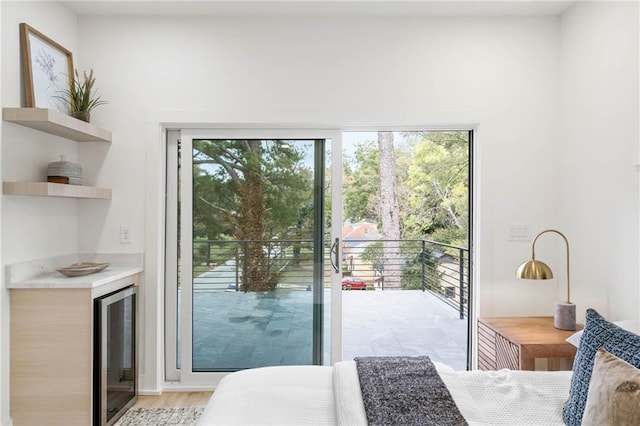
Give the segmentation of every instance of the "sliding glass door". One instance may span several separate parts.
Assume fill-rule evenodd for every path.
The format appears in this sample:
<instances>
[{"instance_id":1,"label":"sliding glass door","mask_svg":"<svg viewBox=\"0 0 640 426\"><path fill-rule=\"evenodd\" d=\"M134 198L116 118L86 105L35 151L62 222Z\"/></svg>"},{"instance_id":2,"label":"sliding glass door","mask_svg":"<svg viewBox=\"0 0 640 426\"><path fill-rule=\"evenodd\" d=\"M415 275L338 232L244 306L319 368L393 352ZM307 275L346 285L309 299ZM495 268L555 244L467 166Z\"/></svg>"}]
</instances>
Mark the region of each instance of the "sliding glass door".
<instances>
[{"instance_id":1,"label":"sliding glass door","mask_svg":"<svg viewBox=\"0 0 640 426\"><path fill-rule=\"evenodd\" d=\"M166 379L184 385L209 387L229 371L272 365L325 364L357 356L425 354L456 369L469 367L469 331L473 296L472 254L472 152L473 132L466 129L444 131L362 132L256 129L245 130L209 129L167 132ZM397 200L397 207L383 209L384 199ZM399 219L396 224L386 222L385 217ZM394 190L384 196L382 187ZM382 154L394 152L395 160Z\"/></svg>"},{"instance_id":2,"label":"sliding glass door","mask_svg":"<svg viewBox=\"0 0 640 426\"><path fill-rule=\"evenodd\" d=\"M176 289L176 369L182 382L199 382L204 373L221 373L262 366L329 363L329 297L333 274L339 286L339 275L329 267L329 243L332 239L328 189L331 179L325 175L334 137L305 131L190 131L181 131L174 156L168 155L169 160L177 162L176 226L179 230L176 255L178 262ZM170 379L176 374L169 368L166 375Z\"/></svg>"}]
</instances>

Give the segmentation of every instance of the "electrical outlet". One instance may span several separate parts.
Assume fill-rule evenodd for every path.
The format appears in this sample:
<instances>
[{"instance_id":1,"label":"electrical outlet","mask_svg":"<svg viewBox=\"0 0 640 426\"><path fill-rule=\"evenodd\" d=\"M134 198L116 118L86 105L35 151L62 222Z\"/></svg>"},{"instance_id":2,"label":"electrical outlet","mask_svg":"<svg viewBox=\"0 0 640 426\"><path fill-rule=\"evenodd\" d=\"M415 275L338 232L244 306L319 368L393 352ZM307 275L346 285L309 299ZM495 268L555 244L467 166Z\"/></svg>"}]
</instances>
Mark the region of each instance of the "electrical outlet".
<instances>
[{"instance_id":1,"label":"electrical outlet","mask_svg":"<svg viewBox=\"0 0 640 426\"><path fill-rule=\"evenodd\" d=\"M133 242L133 226L131 225L121 225L120 230L120 243L123 244L129 244Z\"/></svg>"}]
</instances>

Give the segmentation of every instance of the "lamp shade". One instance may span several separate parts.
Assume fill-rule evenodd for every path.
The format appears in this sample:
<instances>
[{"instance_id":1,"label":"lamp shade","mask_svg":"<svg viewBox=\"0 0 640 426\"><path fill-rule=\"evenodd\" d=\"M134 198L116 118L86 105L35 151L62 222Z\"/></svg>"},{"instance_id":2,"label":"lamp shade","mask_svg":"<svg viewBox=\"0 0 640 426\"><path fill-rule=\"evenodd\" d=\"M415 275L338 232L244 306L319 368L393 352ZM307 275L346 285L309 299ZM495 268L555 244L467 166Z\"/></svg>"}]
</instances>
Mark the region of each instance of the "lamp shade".
<instances>
[{"instance_id":1,"label":"lamp shade","mask_svg":"<svg viewBox=\"0 0 640 426\"><path fill-rule=\"evenodd\" d=\"M516 273L516 277L522 279L532 279L536 280L547 279L552 279L553 275L552 270L544 262L536 260L530 260L521 264L517 269Z\"/></svg>"}]
</instances>

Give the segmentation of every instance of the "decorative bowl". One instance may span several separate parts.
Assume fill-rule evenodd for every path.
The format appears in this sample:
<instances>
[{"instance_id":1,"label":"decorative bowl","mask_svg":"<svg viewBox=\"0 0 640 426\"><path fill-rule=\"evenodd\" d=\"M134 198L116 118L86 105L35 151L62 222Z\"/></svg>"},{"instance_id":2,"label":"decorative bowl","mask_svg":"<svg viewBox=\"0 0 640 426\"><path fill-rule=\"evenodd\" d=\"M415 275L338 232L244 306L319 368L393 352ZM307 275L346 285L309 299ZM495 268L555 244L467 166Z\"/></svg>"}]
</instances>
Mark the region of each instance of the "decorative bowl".
<instances>
[{"instance_id":1,"label":"decorative bowl","mask_svg":"<svg viewBox=\"0 0 640 426\"><path fill-rule=\"evenodd\" d=\"M72 277L86 275L99 272L107 268L111 264L107 263L103 263L83 262L81 263L75 263L67 267L57 269L57 271L67 276Z\"/></svg>"}]
</instances>

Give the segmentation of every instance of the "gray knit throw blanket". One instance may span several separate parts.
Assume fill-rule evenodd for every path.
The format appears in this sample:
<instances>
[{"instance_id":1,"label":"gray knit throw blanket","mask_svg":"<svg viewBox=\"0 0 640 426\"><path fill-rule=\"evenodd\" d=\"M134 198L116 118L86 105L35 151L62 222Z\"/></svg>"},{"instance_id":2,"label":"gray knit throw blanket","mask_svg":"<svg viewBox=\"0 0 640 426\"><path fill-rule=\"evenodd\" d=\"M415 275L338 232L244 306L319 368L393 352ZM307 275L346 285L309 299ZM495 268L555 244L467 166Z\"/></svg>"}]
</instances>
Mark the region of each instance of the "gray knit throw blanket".
<instances>
[{"instance_id":1,"label":"gray knit throw blanket","mask_svg":"<svg viewBox=\"0 0 640 426\"><path fill-rule=\"evenodd\" d=\"M367 418L369 426L414 425L462 426L468 425L429 357L355 357Z\"/></svg>"}]
</instances>

